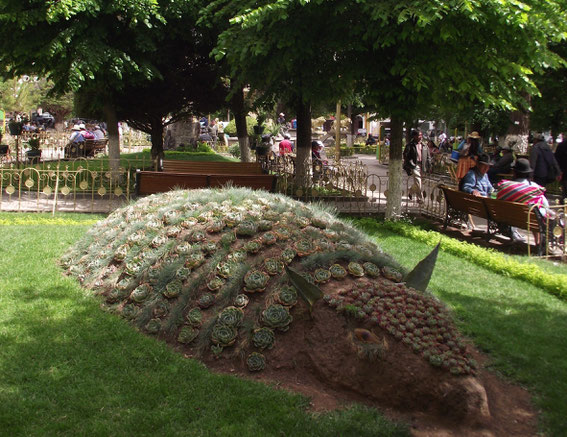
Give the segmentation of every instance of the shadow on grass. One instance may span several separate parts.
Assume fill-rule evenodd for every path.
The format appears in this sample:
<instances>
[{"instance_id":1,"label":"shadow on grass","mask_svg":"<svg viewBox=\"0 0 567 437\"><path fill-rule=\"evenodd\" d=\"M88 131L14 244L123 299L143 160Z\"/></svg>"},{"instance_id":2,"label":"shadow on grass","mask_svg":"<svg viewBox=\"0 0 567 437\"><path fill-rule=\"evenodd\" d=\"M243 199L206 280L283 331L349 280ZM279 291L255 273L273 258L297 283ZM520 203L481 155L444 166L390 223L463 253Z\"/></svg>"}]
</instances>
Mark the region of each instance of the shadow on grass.
<instances>
[{"instance_id":1,"label":"shadow on grass","mask_svg":"<svg viewBox=\"0 0 567 437\"><path fill-rule=\"evenodd\" d=\"M24 287L13 291L13 309L3 314L0 308L0 330L2 341L0 356L0 421L4 435L54 435L58 434L89 435L313 435L407 435L405 429L388 424L375 410L359 407L315 417L304 412L309 402L306 398L235 377L211 374L199 362L182 358L160 342L141 334L123 320L101 311L95 298L83 298L75 285L69 281L70 287L53 287L39 291Z\"/></svg>"}]
</instances>

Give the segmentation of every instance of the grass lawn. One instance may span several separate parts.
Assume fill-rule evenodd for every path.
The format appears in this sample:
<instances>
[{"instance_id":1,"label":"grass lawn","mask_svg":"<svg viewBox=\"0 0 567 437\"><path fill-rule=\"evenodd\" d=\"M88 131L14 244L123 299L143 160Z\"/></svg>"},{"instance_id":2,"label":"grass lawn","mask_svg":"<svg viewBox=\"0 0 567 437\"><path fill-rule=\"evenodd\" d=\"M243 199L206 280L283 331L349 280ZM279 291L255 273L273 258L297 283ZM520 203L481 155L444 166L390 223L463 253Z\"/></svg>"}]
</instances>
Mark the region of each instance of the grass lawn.
<instances>
[{"instance_id":1,"label":"grass lawn","mask_svg":"<svg viewBox=\"0 0 567 437\"><path fill-rule=\"evenodd\" d=\"M454 310L460 329L473 340L478 347L490 356L490 367L511 380L527 387L534 396L535 403L542 411L542 429L551 436L566 435L567 423L567 303L526 282L497 274L450 254L440 251L429 289ZM387 230L373 227L372 234L379 245L406 267L410 269L431 251L431 247ZM552 274L567 274L567 267L539 260L536 264Z\"/></svg>"},{"instance_id":2,"label":"grass lawn","mask_svg":"<svg viewBox=\"0 0 567 437\"><path fill-rule=\"evenodd\" d=\"M303 435L326 436L388 436L407 435L407 430L384 420L376 410L360 407L353 407L341 412L314 415L305 411L309 402L306 398L226 375L211 374L198 362L184 358L165 345L138 332L126 322L101 310L95 298L87 296L75 281L62 276L55 262L67 247L82 236L93 220L92 215L66 214L52 218L48 215L0 213L2 228L0 251L2 266L0 273L0 434L8 436L98 435L175 436L292 436Z\"/></svg>"}]
</instances>

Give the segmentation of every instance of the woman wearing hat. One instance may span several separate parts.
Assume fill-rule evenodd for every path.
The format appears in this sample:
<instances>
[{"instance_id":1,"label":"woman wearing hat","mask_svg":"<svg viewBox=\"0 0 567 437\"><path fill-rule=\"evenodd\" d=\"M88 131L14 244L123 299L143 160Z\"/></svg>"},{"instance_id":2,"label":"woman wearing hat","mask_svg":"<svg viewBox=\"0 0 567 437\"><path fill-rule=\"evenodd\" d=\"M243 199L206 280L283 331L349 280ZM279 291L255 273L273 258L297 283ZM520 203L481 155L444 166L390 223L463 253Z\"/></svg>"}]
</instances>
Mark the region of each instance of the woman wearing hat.
<instances>
[{"instance_id":1,"label":"woman wearing hat","mask_svg":"<svg viewBox=\"0 0 567 437\"><path fill-rule=\"evenodd\" d=\"M478 157L482 154L482 149L480 143L481 137L477 131L473 131L468 136L466 142L463 142L459 147L459 159L457 165L456 177L460 181L469 171L472 168L476 165Z\"/></svg>"}]
</instances>

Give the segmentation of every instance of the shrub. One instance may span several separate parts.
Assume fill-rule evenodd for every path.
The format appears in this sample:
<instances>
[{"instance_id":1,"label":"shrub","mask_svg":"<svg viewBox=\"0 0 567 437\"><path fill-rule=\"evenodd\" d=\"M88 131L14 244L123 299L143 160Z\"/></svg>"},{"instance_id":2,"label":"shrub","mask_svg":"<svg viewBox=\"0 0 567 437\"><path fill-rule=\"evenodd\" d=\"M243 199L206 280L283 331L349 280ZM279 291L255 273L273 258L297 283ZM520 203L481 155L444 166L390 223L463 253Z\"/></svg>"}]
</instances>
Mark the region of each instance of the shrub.
<instances>
[{"instance_id":1,"label":"shrub","mask_svg":"<svg viewBox=\"0 0 567 437\"><path fill-rule=\"evenodd\" d=\"M228 134L230 136L237 136L235 121L233 118L224 128L224 133ZM247 131L247 132L249 136L253 136L254 132L253 127L257 124L257 120L255 118L251 117L246 117Z\"/></svg>"},{"instance_id":2,"label":"shrub","mask_svg":"<svg viewBox=\"0 0 567 437\"><path fill-rule=\"evenodd\" d=\"M240 158L240 145L238 144L234 144L229 147L229 153L236 158Z\"/></svg>"}]
</instances>

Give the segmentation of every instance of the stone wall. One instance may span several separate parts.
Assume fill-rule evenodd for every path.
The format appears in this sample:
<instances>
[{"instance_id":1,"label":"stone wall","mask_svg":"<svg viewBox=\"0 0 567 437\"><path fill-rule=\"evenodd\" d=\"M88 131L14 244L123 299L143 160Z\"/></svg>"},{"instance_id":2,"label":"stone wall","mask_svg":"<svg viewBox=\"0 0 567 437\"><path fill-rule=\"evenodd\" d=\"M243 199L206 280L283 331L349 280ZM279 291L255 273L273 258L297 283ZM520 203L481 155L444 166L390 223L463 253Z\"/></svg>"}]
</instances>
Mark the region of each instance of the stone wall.
<instances>
[{"instance_id":1,"label":"stone wall","mask_svg":"<svg viewBox=\"0 0 567 437\"><path fill-rule=\"evenodd\" d=\"M169 150L174 149L182 145L187 146L191 145L195 146L199 138L200 132L200 126L199 122L187 121L179 121L167 126L164 141L164 149Z\"/></svg>"}]
</instances>

